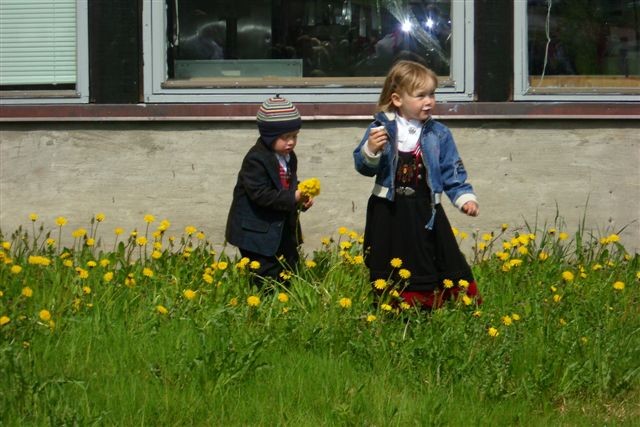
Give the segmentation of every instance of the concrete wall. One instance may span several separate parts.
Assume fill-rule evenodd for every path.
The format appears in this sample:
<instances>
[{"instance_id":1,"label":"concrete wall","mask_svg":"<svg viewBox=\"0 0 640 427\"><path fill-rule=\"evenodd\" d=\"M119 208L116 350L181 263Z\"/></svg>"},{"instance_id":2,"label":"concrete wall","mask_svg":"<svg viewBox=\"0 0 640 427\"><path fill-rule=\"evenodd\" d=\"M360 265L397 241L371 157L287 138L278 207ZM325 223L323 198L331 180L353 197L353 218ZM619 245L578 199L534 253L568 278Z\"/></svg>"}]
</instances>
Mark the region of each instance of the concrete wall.
<instances>
[{"instance_id":1,"label":"concrete wall","mask_svg":"<svg viewBox=\"0 0 640 427\"><path fill-rule=\"evenodd\" d=\"M193 225L204 231L212 242L223 244L226 217L237 172L245 152L254 142L257 134L254 123L86 123L0 124L0 227L5 236L21 224L29 224L28 213L37 212L48 229L54 229L55 216L68 217L67 234L77 227L88 227L90 218L97 212L104 212L107 218L99 233L107 243L113 242L113 227L144 229L143 216L148 213L172 221L171 233L180 234L186 225ZM446 121L451 128L481 202L481 215L477 218L469 218L455 211L447 201L445 208L453 225L469 233L497 230L503 222L518 227L525 223L552 224L558 213L566 223L565 230L573 234L585 215L587 229L599 234L624 230L621 235L628 250L637 251L640 245L640 123L636 121L566 121ZM366 205L372 183L371 179L357 174L353 169L351 153L363 133L365 122L306 122L300 136L298 148L300 178L317 177L322 181L322 193L311 210L302 215L307 250L317 247L322 236L335 235L339 225L363 231Z\"/></svg>"}]
</instances>

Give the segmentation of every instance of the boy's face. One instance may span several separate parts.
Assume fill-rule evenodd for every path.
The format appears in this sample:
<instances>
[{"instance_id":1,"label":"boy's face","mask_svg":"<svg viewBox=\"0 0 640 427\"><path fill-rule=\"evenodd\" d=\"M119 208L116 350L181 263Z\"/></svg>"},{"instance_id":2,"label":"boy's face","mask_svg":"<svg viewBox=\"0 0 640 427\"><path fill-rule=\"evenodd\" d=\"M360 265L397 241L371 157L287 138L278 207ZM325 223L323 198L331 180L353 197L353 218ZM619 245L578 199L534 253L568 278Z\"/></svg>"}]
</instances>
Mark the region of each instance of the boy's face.
<instances>
[{"instance_id":1,"label":"boy's face","mask_svg":"<svg viewBox=\"0 0 640 427\"><path fill-rule=\"evenodd\" d=\"M274 151L278 154L285 156L293 151L297 143L297 138L300 131L298 130L279 135L272 145Z\"/></svg>"},{"instance_id":2,"label":"boy's face","mask_svg":"<svg viewBox=\"0 0 640 427\"><path fill-rule=\"evenodd\" d=\"M435 98L435 83L432 79L428 79L423 85L417 88L411 93L393 93L391 97L393 104L396 108L402 117L408 120L413 120L424 121L428 119L436 103Z\"/></svg>"}]
</instances>

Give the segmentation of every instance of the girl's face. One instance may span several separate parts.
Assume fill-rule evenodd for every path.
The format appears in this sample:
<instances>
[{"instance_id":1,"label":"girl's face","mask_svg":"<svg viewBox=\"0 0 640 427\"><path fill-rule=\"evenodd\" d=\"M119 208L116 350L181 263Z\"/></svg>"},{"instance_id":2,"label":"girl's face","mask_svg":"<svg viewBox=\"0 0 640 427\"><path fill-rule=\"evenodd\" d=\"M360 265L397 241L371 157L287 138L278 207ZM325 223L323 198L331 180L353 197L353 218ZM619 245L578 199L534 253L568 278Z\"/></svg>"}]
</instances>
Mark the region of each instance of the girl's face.
<instances>
[{"instance_id":1,"label":"girl's face","mask_svg":"<svg viewBox=\"0 0 640 427\"><path fill-rule=\"evenodd\" d=\"M430 117L432 109L434 108L436 103L435 98L435 83L432 79L428 79L423 85L419 87L412 93L398 93L394 92L391 96L392 103L396 108L399 114L404 118L408 120L412 120L425 121Z\"/></svg>"},{"instance_id":2,"label":"girl's face","mask_svg":"<svg viewBox=\"0 0 640 427\"><path fill-rule=\"evenodd\" d=\"M281 135L277 137L272 146L274 151L278 154L285 156L293 151L297 143L297 138L300 130L296 130Z\"/></svg>"}]
</instances>

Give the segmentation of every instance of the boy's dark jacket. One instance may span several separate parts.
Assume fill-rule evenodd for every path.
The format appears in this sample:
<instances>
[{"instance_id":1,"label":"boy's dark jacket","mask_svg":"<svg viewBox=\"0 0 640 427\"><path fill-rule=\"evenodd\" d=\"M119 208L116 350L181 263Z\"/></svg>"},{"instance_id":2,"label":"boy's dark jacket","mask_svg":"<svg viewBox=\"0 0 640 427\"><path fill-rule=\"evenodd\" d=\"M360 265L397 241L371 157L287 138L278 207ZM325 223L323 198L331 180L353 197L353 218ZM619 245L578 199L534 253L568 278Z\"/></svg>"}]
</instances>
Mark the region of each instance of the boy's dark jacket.
<instances>
[{"instance_id":1,"label":"boy's dark jacket","mask_svg":"<svg viewBox=\"0 0 640 427\"><path fill-rule=\"evenodd\" d=\"M274 152L259 139L244 158L233 193L233 199L226 226L226 241L239 248L266 256L274 256L283 239L293 239L296 246L302 243L295 196L298 182L297 177L297 158L294 152L290 152L289 168L291 185L288 190L284 189L280 181L278 161Z\"/></svg>"}]
</instances>

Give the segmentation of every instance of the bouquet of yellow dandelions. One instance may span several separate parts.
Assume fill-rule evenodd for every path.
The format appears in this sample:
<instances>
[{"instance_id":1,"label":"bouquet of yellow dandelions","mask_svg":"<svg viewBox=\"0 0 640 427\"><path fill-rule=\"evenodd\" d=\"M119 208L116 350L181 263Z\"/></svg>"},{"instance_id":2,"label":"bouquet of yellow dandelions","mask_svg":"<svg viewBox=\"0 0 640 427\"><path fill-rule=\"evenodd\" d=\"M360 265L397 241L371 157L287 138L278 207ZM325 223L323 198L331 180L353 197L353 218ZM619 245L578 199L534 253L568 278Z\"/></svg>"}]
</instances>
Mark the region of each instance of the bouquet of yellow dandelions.
<instances>
[{"instance_id":1,"label":"bouquet of yellow dandelions","mask_svg":"<svg viewBox=\"0 0 640 427\"><path fill-rule=\"evenodd\" d=\"M299 183L298 188L303 196L309 198L313 198L320 194L320 181L316 178L310 178Z\"/></svg>"}]
</instances>

